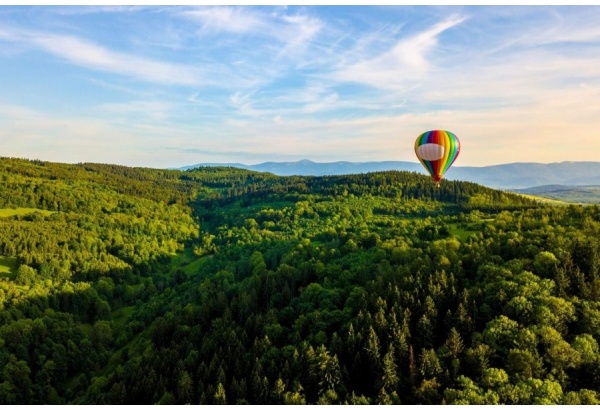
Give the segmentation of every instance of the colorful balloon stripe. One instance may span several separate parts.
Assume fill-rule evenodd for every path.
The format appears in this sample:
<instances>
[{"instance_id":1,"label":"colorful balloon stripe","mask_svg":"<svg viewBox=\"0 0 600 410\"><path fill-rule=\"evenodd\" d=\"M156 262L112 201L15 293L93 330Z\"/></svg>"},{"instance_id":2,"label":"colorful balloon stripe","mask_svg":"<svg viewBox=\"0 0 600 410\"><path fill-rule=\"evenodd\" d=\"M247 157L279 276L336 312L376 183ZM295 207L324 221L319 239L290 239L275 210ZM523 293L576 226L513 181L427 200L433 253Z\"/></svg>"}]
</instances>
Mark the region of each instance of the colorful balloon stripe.
<instances>
[{"instance_id":1,"label":"colorful balloon stripe","mask_svg":"<svg viewBox=\"0 0 600 410\"><path fill-rule=\"evenodd\" d=\"M415 142L415 152L419 160L430 174L435 182L439 182L443 177L445 173L455 161L460 151L460 142L456 135L451 132L443 130L431 130L420 135ZM424 158L434 152L442 152L442 149L438 147L443 147L443 155L440 159L431 160ZM432 144L439 149L435 150L424 144Z\"/></svg>"}]
</instances>

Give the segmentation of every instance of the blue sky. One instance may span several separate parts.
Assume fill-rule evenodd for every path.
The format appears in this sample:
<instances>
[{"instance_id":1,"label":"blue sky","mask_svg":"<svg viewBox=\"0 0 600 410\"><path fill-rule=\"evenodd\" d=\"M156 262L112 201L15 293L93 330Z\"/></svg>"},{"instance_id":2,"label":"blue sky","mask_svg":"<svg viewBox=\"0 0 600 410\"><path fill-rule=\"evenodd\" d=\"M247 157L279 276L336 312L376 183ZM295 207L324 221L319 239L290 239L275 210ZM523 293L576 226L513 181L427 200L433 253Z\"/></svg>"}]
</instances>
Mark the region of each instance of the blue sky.
<instances>
[{"instance_id":1,"label":"blue sky","mask_svg":"<svg viewBox=\"0 0 600 410\"><path fill-rule=\"evenodd\" d=\"M156 167L176 167L203 162L237 162L253 164L265 161L289 161L307 158L317 162L398 160L417 162L412 145L419 133L432 129L449 129L461 139L462 150L455 166L479 166L515 162L600 161L600 6L512 6L354 6L130 7L110 6L92 7L0 6L0 155L64 162L97 162Z\"/></svg>"}]
</instances>

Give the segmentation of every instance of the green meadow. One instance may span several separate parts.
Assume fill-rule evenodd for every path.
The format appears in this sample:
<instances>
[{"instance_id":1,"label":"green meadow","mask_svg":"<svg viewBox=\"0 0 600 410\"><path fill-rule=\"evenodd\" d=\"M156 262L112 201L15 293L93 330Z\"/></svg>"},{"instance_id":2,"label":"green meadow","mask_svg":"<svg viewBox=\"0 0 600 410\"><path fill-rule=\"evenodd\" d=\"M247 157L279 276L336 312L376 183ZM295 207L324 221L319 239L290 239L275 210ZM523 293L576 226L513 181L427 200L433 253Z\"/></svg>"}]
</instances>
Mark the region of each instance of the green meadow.
<instances>
[{"instance_id":1,"label":"green meadow","mask_svg":"<svg viewBox=\"0 0 600 410\"><path fill-rule=\"evenodd\" d=\"M14 270L16 261L16 258L12 257L9 257L0 255L0 278L5 277L9 277L7 278L13 279L15 274Z\"/></svg>"}]
</instances>

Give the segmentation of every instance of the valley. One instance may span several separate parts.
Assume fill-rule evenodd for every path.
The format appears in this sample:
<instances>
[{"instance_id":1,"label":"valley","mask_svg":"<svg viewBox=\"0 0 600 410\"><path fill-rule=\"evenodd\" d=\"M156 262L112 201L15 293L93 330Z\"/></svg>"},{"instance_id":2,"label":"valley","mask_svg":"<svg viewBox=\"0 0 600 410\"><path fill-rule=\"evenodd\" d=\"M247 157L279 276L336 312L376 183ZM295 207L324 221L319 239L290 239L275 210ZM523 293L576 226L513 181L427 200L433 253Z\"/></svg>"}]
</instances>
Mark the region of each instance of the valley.
<instances>
[{"instance_id":1,"label":"valley","mask_svg":"<svg viewBox=\"0 0 600 410\"><path fill-rule=\"evenodd\" d=\"M0 404L596 404L600 403L600 207L544 204L521 195L495 190L471 182L445 181L437 189L425 175L399 171L323 176L283 176L229 167L202 167L184 171L126 167L104 164L67 164L0 158L0 368Z\"/></svg>"}]
</instances>

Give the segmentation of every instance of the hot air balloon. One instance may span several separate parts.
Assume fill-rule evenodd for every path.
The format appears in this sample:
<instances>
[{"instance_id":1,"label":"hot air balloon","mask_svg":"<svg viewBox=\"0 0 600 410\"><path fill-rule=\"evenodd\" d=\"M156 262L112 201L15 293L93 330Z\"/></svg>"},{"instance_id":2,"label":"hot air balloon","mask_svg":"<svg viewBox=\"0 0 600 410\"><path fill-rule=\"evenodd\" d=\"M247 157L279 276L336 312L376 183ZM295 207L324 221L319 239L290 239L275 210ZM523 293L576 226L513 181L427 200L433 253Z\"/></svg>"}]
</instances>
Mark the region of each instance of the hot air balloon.
<instances>
[{"instance_id":1,"label":"hot air balloon","mask_svg":"<svg viewBox=\"0 0 600 410\"><path fill-rule=\"evenodd\" d=\"M415 152L419 160L429 173L438 186L445 173L457 158L460 151L460 142L456 135L451 132L443 130L432 130L423 133L415 140Z\"/></svg>"}]
</instances>

